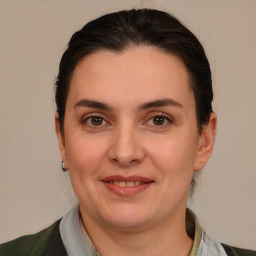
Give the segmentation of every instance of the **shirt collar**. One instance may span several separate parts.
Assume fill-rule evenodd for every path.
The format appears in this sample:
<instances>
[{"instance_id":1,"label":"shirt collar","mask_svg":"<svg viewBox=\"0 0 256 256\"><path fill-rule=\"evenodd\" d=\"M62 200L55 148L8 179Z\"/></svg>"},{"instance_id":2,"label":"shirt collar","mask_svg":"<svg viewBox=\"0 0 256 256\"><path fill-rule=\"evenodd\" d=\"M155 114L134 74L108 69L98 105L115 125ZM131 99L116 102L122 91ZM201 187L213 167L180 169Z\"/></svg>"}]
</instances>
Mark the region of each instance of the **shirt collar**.
<instances>
[{"instance_id":1,"label":"shirt collar","mask_svg":"<svg viewBox=\"0 0 256 256\"><path fill-rule=\"evenodd\" d=\"M100 256L89 237L82 223L81 218L78 207L75 207L63 217L60 223L60 232L63 243L68 255L71 256L76 256L80 255L89 256ZM190 256L226 256L226 254L220 243L217 242L209 238L206 233L202 230L200 225L195 214L191 210L187 208L186 213L186 228L188 235L194 240Z\"/></svg>"},{"instance_id":2,"label":"shirt collar","mask_svg":"<svg viewBox=\"0 0 256 256\"><path fill-rule=\"evenodd\" d=\"M193 240L193 244L190 256L194 256L197 254L200 244L202 236L202 230L197 218L193 211L187 208L186 211L186 230L188 234Z\"/></svg>"}]
</instances>

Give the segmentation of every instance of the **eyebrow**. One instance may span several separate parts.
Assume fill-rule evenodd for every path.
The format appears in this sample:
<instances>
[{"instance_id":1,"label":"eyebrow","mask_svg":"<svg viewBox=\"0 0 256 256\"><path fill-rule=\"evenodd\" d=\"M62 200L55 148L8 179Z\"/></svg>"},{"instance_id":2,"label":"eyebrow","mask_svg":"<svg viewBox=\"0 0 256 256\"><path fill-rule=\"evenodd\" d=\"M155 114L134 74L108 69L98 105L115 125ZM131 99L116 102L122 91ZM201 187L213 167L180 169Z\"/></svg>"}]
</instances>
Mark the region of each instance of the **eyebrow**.
<instances>
[{"instance_id":1,"label":"eyebrow","mask_svg":"<svg viewBox=\"0 0 256 256\"><path fill-rule=\"evenodd\" d=\"M139 110L144 110L150 108L159 107L172 106L182 108L183 106L182 104L172 99L160 99L162 100L158 100L150 102L145 103L139 106Z\"/></svg>"},{"instance_id":2,"label":"eyebrow","mask_svg":"<svg viewBox=\"0 0 256 256\"><path fill-rule=\"evenodd\" d=\"M151 108L158 107L172 106L181 108L183 105L176 101L172 99L160 99L162 100L157 100L141 104L138 108L139 111ZM79 101L74 105L74 108L81 107L87 107L105 110L112 110L114 109L110 106L108 104L93 100L83 99Z\"/></svg>"},{"instance_id":3,"label":"eyebrow","mask_svg":"<svg viewBox=\"0 0 256 256\"><path fill-rule=\"evenodd\" d=\"M74 105L74 108L81 107L87 107L100 109L105 110L112 110L113 108L107 104L105 103L100 102L93 100L83 99L79 101Z\"/></svg>"}]
</instances>

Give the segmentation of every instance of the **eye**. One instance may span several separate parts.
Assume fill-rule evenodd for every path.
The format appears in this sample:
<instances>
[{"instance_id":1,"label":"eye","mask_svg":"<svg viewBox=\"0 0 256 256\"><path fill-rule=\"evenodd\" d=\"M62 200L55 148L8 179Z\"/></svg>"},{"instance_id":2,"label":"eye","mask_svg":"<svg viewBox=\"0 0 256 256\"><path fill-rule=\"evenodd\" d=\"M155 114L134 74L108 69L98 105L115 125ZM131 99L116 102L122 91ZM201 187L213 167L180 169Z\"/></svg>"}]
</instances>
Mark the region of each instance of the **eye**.
<instances>
[{"instance_id":1,"label":"eye","mask_svg":"<svg viewBox=\"0 0 256 256\"><path fill-rule=\"evenodd\" d=\"M154 116L147 122L151 125L158 126L163 126L171 122L170 119L163 115L156 115L158 116Z\"/></svg>"},{"instance_id":2,"label":"eye","mask_svg":"<svg viewBox=\"0 0 256 256\"><path fill-rule=\"evenodd\" d=\"M106 122L102 117L98 116L93 116L86 118L84 122L88 123L90 126L101 126L106 124Z\"/></svg>"}]
</instances>

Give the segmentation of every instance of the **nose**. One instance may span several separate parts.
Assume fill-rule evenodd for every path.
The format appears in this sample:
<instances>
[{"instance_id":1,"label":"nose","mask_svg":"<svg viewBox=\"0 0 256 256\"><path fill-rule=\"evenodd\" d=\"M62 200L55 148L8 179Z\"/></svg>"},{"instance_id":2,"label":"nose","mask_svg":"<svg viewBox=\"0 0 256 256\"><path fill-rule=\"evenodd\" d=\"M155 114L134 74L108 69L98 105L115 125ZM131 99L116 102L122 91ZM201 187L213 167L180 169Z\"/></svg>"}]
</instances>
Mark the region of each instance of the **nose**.
<instances>
[{"instance_id":1,"label":"nose","mask_svg":"<svg viewBox=\"0 0 256 256\"><path fill-rule=\"evenodd\" d=\"M120 166L118 167L128 168L142 162L145 156L145 152L140 142L140 136L139 131L135 130L137 129L133 127L124 126L126 127L121 127L115 131L115 133L112 138L112 141L111 146L109 150L109 157L111 161L118 165Z\"/></svg>"}]
</instances>

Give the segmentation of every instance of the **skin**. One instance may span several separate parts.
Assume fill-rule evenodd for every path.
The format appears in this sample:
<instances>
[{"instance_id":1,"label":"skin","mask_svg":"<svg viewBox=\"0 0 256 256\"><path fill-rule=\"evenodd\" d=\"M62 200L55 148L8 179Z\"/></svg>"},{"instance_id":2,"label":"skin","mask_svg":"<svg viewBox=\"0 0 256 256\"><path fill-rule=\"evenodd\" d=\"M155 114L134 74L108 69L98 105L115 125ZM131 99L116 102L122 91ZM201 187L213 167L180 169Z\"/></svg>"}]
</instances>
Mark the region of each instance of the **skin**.
<instances>
[{"instance_id":1,"label":"skin","mask_svg":"<svg viewBox=\"0 0 256 256\"><path fill-rule=\"evenodd\" d=\"M104 50L92 54L82 59L75 69L71 81L69 93L67 98L64 125L64 135L60 131L58 113L55 118L56 128L62 159L65 159L65 168L69 169L72 184L80 203L80 209L84 226L98 250L104 255L189 255L192 245L192 240L188 236L185 229L185 215L188 191L194 170L200 170L210 156L213 148L216 126L216 115L212 112L209 124L203 127L202 133L199 135L196 119L194 95L189 84L188 74L184 63L177 57L171 54L167 54L161 50L147 46L130 48L121 53ZM114 191L109 188L105 181L106 177L120 175L123 179L133 176L146 178L150 181L146 188L137 190L133 187L129 189L111 185Z\"/></svg>"}]
</instances>

